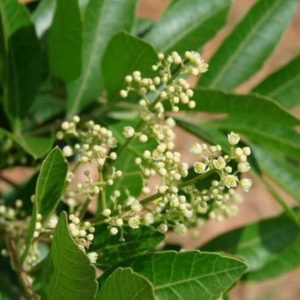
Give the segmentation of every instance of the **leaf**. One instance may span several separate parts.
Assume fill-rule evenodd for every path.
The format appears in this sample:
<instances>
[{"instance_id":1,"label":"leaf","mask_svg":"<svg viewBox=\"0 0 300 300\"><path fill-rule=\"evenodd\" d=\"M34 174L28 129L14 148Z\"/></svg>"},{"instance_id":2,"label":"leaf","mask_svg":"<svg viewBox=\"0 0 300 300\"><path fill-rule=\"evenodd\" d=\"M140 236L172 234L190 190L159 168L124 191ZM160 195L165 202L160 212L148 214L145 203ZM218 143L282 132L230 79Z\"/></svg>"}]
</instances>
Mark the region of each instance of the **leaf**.
<instances>
[{"instance_id":1,"label":"leaf","mask_svg":"<svg viewBox=\"0 0 300 300\"><path fill-rule=\"evenodd\" d=\"M96 99L100 94L103 87L103 81L101 67L102 58L108 43L113 35L120 31L125 30L130 31L134 21L134 17L136 0L119 1L117 0L93 0L88 3L83 21L84 30L83 33L83 46L82 73L80 78L68 86L69 96L67 106L68 115L72 115L78 113L81 109Z\"/></svg>"},{"instance_id":2,"label":"leaf","mask_svg":"<svg viewBox=\"0 0 300 300\"><path fill-rule=\"evenodd\" d=\"M42 288L42 299L49 300L57 300L70 299L75 300L90 299L94 299L97 290L96 271L94 267L90 264L89 260L84 251L80 249L71 236L68 229L67 216L64 211L60 216L54 234L49 257L48 258L48 265L44 268L44 272L42 276L44 276L44 284Z\"/></svg>"},{"instance_id":3,"label":"leaf","mask_svg":"<svg viewBox=\"0 0 300 300\"><path fill-rule=\"evenodd\" d=\"M173 50L182 53L187 50L196 50L203 46L208 41L225 25L226 17L230 7L231 1L229 0L177 0L172 2L172 3L159 21L155 25L145 37L146 40L153 44L156 49L162 52L169 52Z\"/></svg>"},{"instance_id":4,"label":"leaf","mask_svg":"<svg viewBox=\"0 0 300 300\"><path fill-rule=\"evenodd\" d=\"M288 109L300 104L300 93L299 89L300 81L300 56L297 56L286 65L269 76L253 89L253 92L258 93L269 96L279 103L284 107Z\"/></svg>"},{"instance_id":5,"label":"leaf","mask_svg":"<svg viewBox=\"0 0 300 300\"><path fill-rule=\"evenodd\" d=\"M216 238L204 245L201 249L207 251L224 251L244 258L248 264L248 269L249 273L247 273L245 279L250 280L261 280L273 277L284 273L297 267L300 263L300 229L287 215L283 214L278 217L268 219L261 221L236 229ZM300 216L299 208L294 211Z\"/></svg>"},{"instance_id":6,"label":"leaf","mask_svg":"<svg viewBox=\"0 0 300 300\"><path fill-rule=\"evenodd\" d=\"M66 82L69 82L77 78L80 74L81 69L82 47L82 25L79 7L78 0L59 0L57 3L55 12L50 32L49 43L49 64L52 75Z\"/></svg>"},{"instance_id":7,"label":"leaf","mask_svg":"<svg viewBox=\"0 0 300 300\"><path fill-rule=\"evenodd\" d=\"M140 37L144 37L146 33L147 33L151 30L155 23L154 19L142 18L137 17L135 20L135 22L131 31L133 35Z\"/></svg>"},{"instance_id":8,"label":"leaf","mask_svg":"<svg viewBox=\"0 0 300 300\"><path fill-rule=\"evenodd\" d=\"M269 151L260 147L253 145L254 154L262 170L276 182L280 186L292 196L297 200L300 201L300 173L299 169L295 167L291 164L287 162L284 158L280 157Z\"/></svg>"},{"instance_id":9,"label":"leaf","mask_svg":"<svg viewBox=\"0 0 300 300\"><path fill-rule=\"evenodd\" d=\"M256 121L273 122L290 126L299 125L300 120L294 116L270 98L264 96L253 94L240 95L217 90L212 90L197 88L194 93L194 97L197 101L195 110L199 111L203 111L211 113L216 113L227 114L231 116L236 116L241 120L247 119L252 121L255 120L254 126Z\"/></svg>"},{"instance_id":10,"label":"leaf","mask_svg":"<svg viewBox=\"0 0 300 300\"><path fill-rule=\"evenodd\" d=\"M246 269L246 265L241 261L232 257L216 253L209 253L197 251L184 252L167 251L163 252L158 252L137 257L130 262L124 263L124 265L131 267L134 271L144 276L152 282L157 299L162 300L168 299L177 300L183 300L188 296L190 300L197 300L201 299L210 300L216 300L236 282Z\"/></svg>"},{"instance_id":11,"label":"leaf","mask_svg":"<svg viewBox=\"0 0 300 300\"><path fill-rule=\"evenodd\" d=\"M50 137L43 137L26 135L22 135L18 133L14 134L2 128L0 128L0 136L4 135L10 138L26 151L29 154L36 159L44 156L48 152L51 147L53 143L53 139Z\"/></svg>"},{"instance_id":12,"label":"leaf","mask_svg":"<svg viewBox=\"0 0 300 300\"><path fill-rule=\"evenodd\" d=\"M40 1L37 7L32 14L32 19L35 25L36 33L39 38L43 36L43 35L49 28L52 23L56 5L56 0L42 0L44 1Z\"/></svg>"},{"instance_id":13,"label":"leaf","mask_svg":"<svg viewBox=\"0 0 300 300\"><path fill-rule=\"evenodd\" d=\"M4 105L6 113L10 118L13 125L16 130L20 130L20 120L25 117L35 97L41 78L41 56L39 44L28 12L25 7L16 0L0 0L0 11L4 38L6 59L5 60L5 77L6 79L4 89Z\"/></svg>"},{"instance_id":14,"label":"leaf","mask_svg":"<svg viewBox=\"0 0 300 300\"><path fill-rule=\"evenodd\" d=\"M262 66L265 61L270 55L274 49L288 25L296 9L298 2L297 0L260 0L253 6L247 14L220 46L210 61L209 71L200 79L200 86L228 89L233 89L256 73Z\"/></svg>"},{"instance_id":15,"label":"leaf","mask_svg":"<svg viewBox=\"0 0 300 300\"><path fill-rule=\"evenodd\" d=\"M110 267L132 257L137 255L144 254L152 250L160 243L164 240L164 235L156 230L149 227L140 227L139 230L134 230L130 228L126 228L124 231L124 241L120 241L120 237L111 235L106 225L96 225L96 230L95 237L91 249L93 251L97 251L100 259L98 260L97 265L105 268Z\"/></svg>"},{"instance_id":16,"label":"leaf","mask_svg":"<svg viewBox=\"0 0 300 300\"><path fill-rule=\"evenodd\" d=\"M151 77L154 73L151 67L157 62L157 55L152 46L142 40L122 32L114 36L108 45L103 58L103 62L102 66L104 82L111 102L115 102L119 98L119 91L125 86L125 76L132 73L134 70L140 70L144 77ZM120 55L120 50L121 48L124 54Z\"/></svg>"},{"instance_id":17,"label":"leaf","mask_svg":"<svg viewBox=\"0 0 300 300\"><path fill-rule=\"evenodd\" d=\"M142 276L137 273L133 272L133 270L129 268L119 268L111 274L107 279L97 295L96 300L110 300L114 299L131 300L154 300L155 298L152 286L150 282L146 278Z\"/></svg>"},{"instance_id":18,"label":"leaf","mask_svg":"<svg viewBox=\"0 0 300 300\"><path fill-rule=\"evenodd\" d=\"M43 162L41 168L40 173L38 177L37 182L35 193L35 199L30 223L27 237L26 242L25 249L22 255L22 261L24 261L28 253L33 238L37 220L37 215L40 214L42 215L42 223L45 225L53 213L58 204L60 200L61 195L65 186L65 180L67 173L67 164L61 151L59 148L54 148L47 156Z\"/></svg>"}]
</instances>

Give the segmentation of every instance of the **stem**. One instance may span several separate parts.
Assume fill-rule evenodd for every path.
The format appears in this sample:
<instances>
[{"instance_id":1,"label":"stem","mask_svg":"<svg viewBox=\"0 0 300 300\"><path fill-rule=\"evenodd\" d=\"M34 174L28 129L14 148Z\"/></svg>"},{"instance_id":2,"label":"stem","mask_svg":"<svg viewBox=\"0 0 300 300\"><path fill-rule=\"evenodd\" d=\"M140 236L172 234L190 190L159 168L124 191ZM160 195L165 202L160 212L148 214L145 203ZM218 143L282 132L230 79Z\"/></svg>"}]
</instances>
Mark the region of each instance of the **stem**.
<instances>
[{"instance_id":1,"label":"stem","mask_svg":"<svg viewBox=\"0 0 300 300\"><path fill-rule=\"evenodd\" d=\"M37 295L36 295L31 285L31 280L30 278L23 268L17 253L16 245L13 239L10 234L6 234L5 239L6 246L10 257L12 267L15 270L19 280L19 282L23 289L24 290L25 298L29 300L38 300L41 298Z\"/></svg>"}]
</instances>

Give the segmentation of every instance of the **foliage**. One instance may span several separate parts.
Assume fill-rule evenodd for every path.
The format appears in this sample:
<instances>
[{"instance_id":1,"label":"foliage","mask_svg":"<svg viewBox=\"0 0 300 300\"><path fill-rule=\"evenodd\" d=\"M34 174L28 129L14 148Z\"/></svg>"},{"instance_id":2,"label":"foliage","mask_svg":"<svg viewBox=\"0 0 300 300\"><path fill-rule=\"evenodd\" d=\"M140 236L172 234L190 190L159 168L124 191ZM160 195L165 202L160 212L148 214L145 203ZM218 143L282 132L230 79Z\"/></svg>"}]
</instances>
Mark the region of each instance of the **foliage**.
<instances>
[{"instance_id":1,"label":"foliage","mask_svg":"<svg viewBox=\"0 0 300 300\"><path fill-rule=\"evenodd\" d=\"M280 275L299 266L300 222L299 209L290 207L279 191L281 189L300 202L300 135L296 128L300 122L293 110L300 102L300 63L299 55L242 95L234 91L259 71L280 41L297 8L297 0L258 0L221 44L207 64L198 53L224 26L232 4L230 0L173 0L158 21L142 19L136 16L137 0L41 0L25 5L16 0L0 0L0 180L11 186L0 193L0 299L85 299L89 300L124 299L228 299L228 291L239 281L259 281ZM254 179L261 182L285 211L279 216L249 224L217 237L197 250L181 252L166 250L173 248L164 241L168 230L184 235L190 227L200 227L210 219L221 220L236 214L240 197L238 189L249 191L252 181L243 174L251 170ZM178 151L174 150L176 126L213 146L196 143L190 148L195 161L193 165L186 164ZM19 166L29 169L31 174L18 185L5 176L10 169ZM201 75L193 91L187 79ZM199 121L198 112L211 114L209 121ZM156 177L158 184L152 187L150 178Z\"/></svg>"}]
</instances>

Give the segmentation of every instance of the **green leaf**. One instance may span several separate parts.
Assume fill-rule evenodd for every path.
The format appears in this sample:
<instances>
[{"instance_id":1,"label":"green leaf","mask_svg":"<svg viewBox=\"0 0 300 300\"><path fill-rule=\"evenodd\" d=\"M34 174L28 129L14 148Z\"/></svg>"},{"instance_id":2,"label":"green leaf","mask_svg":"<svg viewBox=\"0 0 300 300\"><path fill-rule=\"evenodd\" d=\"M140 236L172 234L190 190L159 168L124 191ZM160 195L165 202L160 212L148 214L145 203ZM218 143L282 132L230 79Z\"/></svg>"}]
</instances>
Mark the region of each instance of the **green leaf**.
<instances>
[{"instance_id":1,"label":"green leaf","mask_svg":"<svg viewBox=\"0 0 300 300\"><path fill-rule=\"evenodd\" d=\"M79 7L78 0L59 0L57 3L55 12L50 32L49 43L49 64L52 75L66 82L72 81L80 75L82 54L82 25Z\"/></svg>"},{"instance_id":2,"label":"green leaf","mask_svg":"<svg viewBox=\"0 0 300 300\"><path fill-rule=\"evenodd\" d=\"M200 81L201 86L229 89L235 88L256 73L262 66L265 61L270 55L274 49L288 25L297 7L298 0L260 0L254 5L240 23L235 27L233 31L225 40L211 59L210 63L209 71L204 75Z\"/></svg>"},{"instance_id":3,"label":"green leaf","mask_svg":"<svg viewBox=\"0 0 300 300\"><path fill-rule=\"evenodd\" d=\"M103 58L102 70L105 84L111 102L116 101L119 97L119 92L125 84L125 76L132 73L133 71L138 70L146 77L151 77L154 73L151 67L157 62L157 55L152 46L142 40L125 33L119 33L113 37L108 45ZM124 54L120 55L120 50L121 48Z\"/></svg>"},{"instance_id":4,"label":"green leaf","mask_svg":"<svg viewBox=\"0 0 300 300\"><path fill-rule=\"evenodd\" d=\"M152 285L146 278L137 273L133 272L133 270L129 268L119 268L111 274L107 279L97 295L96 300L110 300L114 299L125 300L155 300L155 298Z\"/></svg>"},{"instance_id":5,"label":"green leaf","mask_svg":"<svg viewBox=\"0 0 300 300\"><path fill-rule=\"evenodd\" d=\"M32 14L32 19L35 25L36 32L38 37L42 37L43 35L49 28L52 23L53 18L55 10L56 2L56 0L44 0L40 1L37 7Z\"/></svg>"},{"instance_id":6,"label":"green leaf","mask_svg":"<svg viewBox=\"0 0 300 300\"><path fill-rule=\"evenodd\" d=\"M299 160L300 146L300 135L293 129L284 126L284 123L272 122L266 122L262 120L256 118L254 123L252 119L233 117L227 119L210 122L210 124L215 126L221 129L225 129L228 131L236 131L247 136L251 141L260 145L267 149L273 150L279 153L284 153L289 156Z\"/></svg>"},{"instance_id":7,"label":"green leaf","mask_svg":"<svg viewBox=\"0 0 300 300\"><path fill-rule=\"evenodd\" d=\"M194 97L197 101L195 110L213 113L227 114L230 116L236 116L242 120L247 119L252 121L255 119L254 127L256 122L256 121L273 122L290 126L299 125L300 120L283 108L270 98L264 96L253 94L239 95L217 90L212 90L197 88L194 93Z\"/></svg>"},{"instance_id":8,"label":"green leaf","mask_svg":"<svg viewBox=\"0 0 300 300\"><path fill-rule=\"evenodd\" d=\"M148 227L140 227L137 231L127 227L124 231L124 241L120 241L120 237L111 235L106 225L98 225L94 228L96 228L95 238L94 239L91 248L92 251L96 251L99 255L99 259L97 263L100 267L110 267L119 263L125 260L137 255L144 254L152 250L160 243L164 240L164 235L156 230Z\"/></svg>"},{"instance_id":9,"label":"green leaf","mask_svg":"<svg viewBox=\"0 0 300 300\"><path fill-rule=\"evenodd\" d=\"M50 137L43 137L26 135L22 135L18 133L14 134L2 128L0 128L0 136L5 135L12 139L15 142L21 147L29 154L36 159L45 156L45 155L50 149L53 143L53 139Z\"/></svg>"},{"instance_id":10,"label":"green leaf","mask_svg":"<svg viewBox=\"0 0 300 300\"><path fill-rule=\"evenodd\" d=\"M297 56L286 65L269 76L253 89L253 92L258 93L269 96L279 103L284 107L288 108L288 109L300 104L300 93L299 89L300 81L300 56Z\"/></svg>"},{"instance_id":11,"label":"green leaf","mask_svg":"<svg viewBox=\"0 0 300 300\"><path fill-rule=\"evenodd\" d=\"M148 33L151 29L154 26L155 22L153 19L143 18L139 18L137 17L131 31L133 35L140 37L144 37L146 33Z\"/></svg>"},{"instance_id":12,"label":"green leaf","mask_svg":"<svg viewBox=\"0 0 300 300\"><path fill-rule=\"evenodd\" d=\"M44 268L44 284L42 292L42 299L49 300L57 300L70 299L75 300L90 299L94 299L97 290L96 271L94 267L90 264L89 260L84 251L80 249L71 236L68 229L67 217L66 213L63 212L60 216L54 233L47 267Z\"/></svg>"},{"instance_id":13,"label":"green leaf","mask_svg":"<svg viewBox=\"0 0 300 300\"><path fill-rule=\"evenodd\" d=\"M60 200L61 195L65 186L65 180L67 173L68 167L63 155L59 148L54 148L47 156L43 162L41 168L39 176L38 176L35 194L35 198L33 210L28 232L25 249L22 256L22 260L24 261L28 253L33 238L37 220L37 214L42 214L42 223L45 225L53 213L58 204Z\"/></svg>"},{"instance_id":14,"label":"green leaf","mask_svg":"<svg viewBox=\"0 0 300 300\"><path fill-rule=\"evenodd\" d=\"M300 201L300 172L298 168L289 163L283 158L275 154L270 151L257 146L253 145L254 154L262 170L276 182L280 186L292 196L297 200Z\"/></svg>"},{"instance_id":15,"label":"green leaf","mask_svg":"<svg viewBox=\"0 0 300 300\"><path fill-rule=\"evenodd\" d=\"M147 278L152 282L157 299L162 300L168 299L177 300L186 299L187 295L190 300L197 300L201 299L210 300L216 300L236 282L246 269L246 265L241 261L232 257L216 253L207 253L198 251L182 252L177 253L173 251L164 251L137 257L131 262L125 264L132 268L135 272L139 273Z\"/></svg>"},{"instance_id":16,"label":"green leaf","mask_svg":"<svg viewBox=\"0 0 300 300\"><path fill-rule=\"evenodd\" d=\"M5 65L6 79L4 87L4 106L7 114L10 118L15 129L20 129L20 120L25 117L35 97L41 78L41 56L39 44L28 12L25 7L16 0L0 0L0 10L2 25L5 47L5 56L6 54Z\"/></svg>"},{"instance_id":17,"label":"green leaf","mask_svg":"<svg viewBox=\"0 0 300 300\"><path fill-rule=\"evenodd\" d=\"M300 265L300 229L287 215L283 214L278 217L272 218L258 222L236 229L216 238L204 245L201 249L208 251L224 251L244 258L248 264L249 268L245 278L248 280L261 280L273 277L282 274ZM295 212L300 216L299 208Z\"/></svg>"},{"instance_id":18,"label":"green leaf","mask_svg":"<svg viewBox=\"0 0 300 300\"><path fill-rule=\"evenodd\" d=\"M72 115L77 113L83 108L98 98L103 88L103 81L101 67L102 58L108 43L113 35L120 31L125 30L130 31L134 21L135 8L137 0L118 1L114 0L92 0L87 6L83 22L84 29L83 34L83 47L82 72L81 77L68 87L69 95L67 106L69 115Z\"/></svg>"},{"instance_id":19,"label":"green leaf","mask_svg":"<svg viewBox=\"0 0 300 300\"><path fill-rule=\"evenodd\" d=\"M196 50L203 46L208 41L225 25L226 17L230 7L231 1L229 0L177 0L172 2L172 3L159 21L155 25L145 37L146 40L153 44L156 49L163 52L169 52L173 50L182 53L187 50Z\"/></svg>"}]
</instances>

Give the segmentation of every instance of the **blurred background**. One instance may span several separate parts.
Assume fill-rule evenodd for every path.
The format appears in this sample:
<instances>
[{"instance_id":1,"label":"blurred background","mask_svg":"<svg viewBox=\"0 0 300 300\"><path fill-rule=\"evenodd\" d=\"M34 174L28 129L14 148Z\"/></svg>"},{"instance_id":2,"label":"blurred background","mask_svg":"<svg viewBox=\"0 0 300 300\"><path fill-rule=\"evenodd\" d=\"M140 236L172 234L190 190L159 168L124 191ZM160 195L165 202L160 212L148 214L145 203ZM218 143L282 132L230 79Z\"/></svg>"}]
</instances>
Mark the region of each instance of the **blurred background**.
<instances>
[{"instance_id":1,"label":"blurred background","mask_svg":"<svg viewBox=\"0 0 300 300\"><path fill-rule=\"evenodd\" d=\"M211 221L201 230L200 234L197 238L193 237L193 232L183 238L178 239L178 236L169 236L169 242L180 243L187 249L195 248L214 237L224 232L256 220L276 215L282 211L280 207L272 198L269 193L256 182L248 194L243 193L244 201L240 206L240 210L237 216L221 222ZM300 300L300 287L299 282L300 274L300 270L295 270L283 276L278 277L256 284L240 284L231 291L231 299L238 300ZM291 58L300 53L300 6L291 25L285 34L279 46L261 70L252 78L236 90L241 93L248 91L270 73L287 63ZM228 19L227 25L205 48L201 54L208 60L226 36L239 21L247 11L256 1L254 0L236 0L233 4ZM158 19L170 1L166 0L140 0L138 11L138 15L145 18ZM181 152L184 152L187 160L189 155L187 145L191 145L194 138L181 131L179 131L180 138L177 138L177 142L182 143L178 145ZM288 195L282 194L289 203L294 204L293 200ZM295 109L295 113L300 117L300 107ZM199 114L199 118L203 117Z\"/></svg>"}]
</instances>

